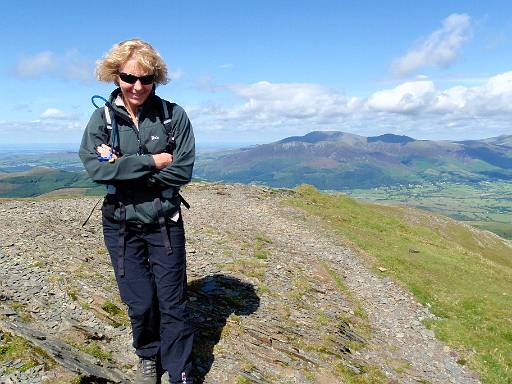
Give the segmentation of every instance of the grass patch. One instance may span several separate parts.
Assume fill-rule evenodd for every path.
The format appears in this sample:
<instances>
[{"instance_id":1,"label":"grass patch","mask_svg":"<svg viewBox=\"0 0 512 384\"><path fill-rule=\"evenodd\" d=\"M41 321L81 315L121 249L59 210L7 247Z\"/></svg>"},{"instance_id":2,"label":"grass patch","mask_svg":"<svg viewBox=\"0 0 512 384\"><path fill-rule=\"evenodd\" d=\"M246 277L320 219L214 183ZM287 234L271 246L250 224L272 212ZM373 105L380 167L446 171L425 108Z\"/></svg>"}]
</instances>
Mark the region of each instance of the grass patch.
<instances>
[{"instance_id":1,"label":"grass patch","mask_svg":"<svg viewBox=\"0 0 512 384\"><path fill-rule=\"evenodd\" d=\"M238 258L231 262L219 264L219 267L223 269L242 274L248 277L256 278L260 281L263 281L265 269L265 265L259 260L255 260Z\"/></svg>"},{"instance_id":2,"label":"grass patch","mask_svg":"<svg viewBox=\"0 0 512 384\"><path fill-rule=\"evenodd\" d=\"M83 351L99 359L99 360L108 361L112 361L112 353L110 352L103 351L97 343L93 341L88 345L83 348Z\"/></svg>"},{"instance_id":3,"label":"grass patch","mask_svg":"<svg viewBox=\"0 0 512 384\"><path fill-rule=\"evenodd\" d=\"M70 298L74 301L78 301L78 292L75 288L75 290L68 290L67 293Z\"/></svg>"},{"instance_id":4,"label":"grass patch","mask_svg":"<svg viewBox=\"0 0 512 384\"><path fill-rule=\"evenodd\" d=\"M99 255L106 255L108 252L106 248L102 246L100 246L96 248L96 253Z\"/></svg>"},{"instance_id":5,"label":"grass patch","mask_svg":"<svg viewBox=\"0 0 512 384\"><path fill-rule=\"evenodd\" d=\"M122 309L118 307L118 306L111 302L107 301L108 302L103 303L101 307L103 310L113 316L116 316L122 313L123 313Z\"/></svg>"},{"instance_id":6,"label":"grass patch","mask_svg":"<svg viewBox=\"0 0 512 384\"><path fill-rule=\"evenodd\" d=\"M247 378L243 376L238 376L237 381L236 379L236 384L250 384L253 382Z\"/></svg>"},{"instance_id":7,"label":"grass patch","mask_svg":"<svg viewBox=\"0 0 512 384\"><path fill-rule=\"evenodd\" d=\"M368 365L364 366L352 366L345 361L341 360L334 364L334 369L336 373L339 377L343 379L343 383L350 384L364 384L385 383L389 383L390 381L386 376L383 371L379 368L375 366Z\"/></svg>"},{"instance_id":8,"label":"grass patch","mask_svg":"<svg viewBox=\"0 0 512 384\"><path fill-rule=\"evenodd\" d=\"M254 254L254 257L258 258L256 259L264 260L268 259L268 255L269 255L268 251L264 250L256 250Z\"/></svg>"},{"instance_id":9,"label":"grass patch","mask_svg":"<svg viewBox=\"0 0 512 384\"><path fill-rule=\"evenodd\" d=\"M25 322L29 322L33 319L32 318L31 314L30 314L22 303L12 300L14 301L10 301L10 305L17 313L20 318Z\"/></svg>"},{"instance_id":10,"label":"grass patch","mask_svg":"<svg viewBox=\"0 0 512 384\"><path fill-rule=\"evenodd\" d=\"M471 369L480 372L485 383L504 383L512 381L512 345L510 341L512 325L512 295L509 290L512 285L512 248L498 237L474 230L450 220L411 209L364 204L342 195L326 195L309 186L299 186L295 196L286 201L290 204L300 208L320 218L341 236L349 240L366 254L370 255L369 260L375 268L381 266L387 269L386 273L409 288L422 304L429 304L433 313L441 319L427 323L439 338L452 346Z\"/></svg>"},{"instance_id":11,"label":"grass patch","mask_svg":"<svg viewBox=\"0 0 512 384\"><path fill-rule=\"evenodd\" d=\"M257 234L255 238L257 242L262 243L271 244L273 243L271 239L268 238L264 235L260 233L258 234Z\"/></svg>"},{"instance_id":12,"label":"grass patch","mask_svg":"<svg viewBox=\"0 0 512 384\"><path fill-rule=\"evenodd\" d=\"M471 183L460 183L452 182L430 183L389 186L367 189L356 189L346 192L351 195L362 199L384 203L402 204L440 213L458 220L462 220L473 226L493 232L504 238L512 239L512 184L508 181L487 181Z\"/></svg>"},{"instance_id":13,"label":"grass patch","mask_svg":"<svg viewBox=\"0 0 512 384\"><path fill-rule=\"evenodd\" d=\"M7 360L22 360L23 365L16 370L23 372L38 365L43 365L47 369L53 368L56 364L54 360L42 349L34 345L22 337L18 336L14 336L9 333L0 333L0 362L3 362ZM12 372L14 369L9 368L6 373Z\"/></svg>"},{"instance_id":14,"label":"grass patch","mask_svg":"<svg viewBox=\"0 0 512 384\"><path fill-rule=\"evenodd\" d=\"M30 268L43 268L45 265L46 264L42 261L39 261L35 262L28 267Z\"/></svg>"},{"instance_id":15,"label":"grass patch","mask_svg":"<svg viewBox=\"0 0 512 384\"><path fill-rule=\"evenodd\" d=\"M75 347L83 352L84 352L102 361L103 361L113 362L112 353L107 351L102 350L102 349L96 341L93 341L87 344L75 344Z\"/></svg>"},{"instance_id":16,"label":"grass patch","mask_svg":"<svg viewBox=\"0 0 512 384\"><path fill-rule=\"evenodd\" d=\"M126 312L114 303L110 301L106 301L101 305L101 309L109 315L109 319L113 327L117 328L123 325L128 325L130 322Z\"/></svg>"},{"instance_id":17,"label":"grass patch","mask_svg":"<svg viewBox=\"0 0 512 384\"><path fill-rule=\"evenodd\" d=\"M265 283L262 282L258 284L257 289L258 294L262 295L263 294L268 294L270 293L270 289L269 288Z\"/></svg>"},{"instance_id":18,"label":"grass patch","mask_svg":"<svg viewBox=\"0 0 512 384\"><path fill-rule=\"evenodd\" d=\"M357 322L354 326L356 333L366 338L370 338L371 332L371 328L366 311L364 309L361 302L350 292L348 288L345 284L340 276L325 262L320 262L321 267L329 274L334 281L338 289L343 296L352 303L353 307L354 316L358 318Z\"/></svg>"},{"instance_id":19,"label":"grass patch","mask_svg":"<svg viewBox=\"0 0 512 384\"><path fill-rule=\"evenodd\" d=\"M269 250L267 249L268 245L272 244L272 240L266 237L263 234L259 233L255 236L254 249L254 254L253 252L254 257L260 260L266 260L269 258L270 254Z\"/></svg>"}]
</instances>

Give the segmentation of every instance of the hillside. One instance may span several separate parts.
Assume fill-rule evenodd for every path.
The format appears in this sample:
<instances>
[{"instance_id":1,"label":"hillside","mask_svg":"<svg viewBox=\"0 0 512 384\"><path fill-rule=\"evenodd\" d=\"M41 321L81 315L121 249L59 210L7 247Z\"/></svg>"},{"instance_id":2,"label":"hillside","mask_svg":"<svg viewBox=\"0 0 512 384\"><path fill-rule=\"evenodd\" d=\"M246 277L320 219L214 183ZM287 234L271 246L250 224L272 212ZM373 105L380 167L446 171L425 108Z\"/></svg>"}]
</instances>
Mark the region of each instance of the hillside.
<instances>
[{"instance_id":1,"label":"hillside","mask_svg":"<svg viewBox=\"0 0 512 384\"><path fill-rule=\"evenodd\" d=\"M417 140L409 137L389 134L373 137L367 137L335 131L313 132L306 135L286 138L277 142L231 151L221 152L200 157L195 168L195 175L206 180L251 183L261 183L276 187L293 187L302 183L309 183L322 190L343 190L397 185L418 184L434 182L450 182L471 183L493 180L512 180L512 136L504 136L484 140L462 141L439 141Z\"/></svg>"},{"instance_id":2,"label":"hillside","mask_svg":"<svg viewBox=\"0 0 512 384\"><path fill-rule=\"evenodd\" d=\"M188 270L191 314L197 333L195 353L201 383L476 383L480 373L485 382L498 383L510 361L510 350L498 343L500 360L482 363L488 348L481 344L470 345L450 331L451 326L461 326L457 308L445 309L444 296L437 295L435 289L427 290L418 278L413 296L407 288L410 282L402 280L403 263L429 259L431 252L443 248L454 252L453 279L458 279L458 264L468 262L476 266L485 285L487 277L493 277L496 287L503 282L510 284L510 244L492 234L478 231L444 218L413 210L400 209L400 221L382 221L379 216L398 217L395 211L381 212L389 208L359 204L349 199L339 201L306 188L293 191L235 185L194 183L185 189L184 194L193 207L185 215L188 244ZM80 373L82 382L127 382L133 378L135 359L131 352L129 329L124 307L120 302L106 252L102 242L98 210L84 228L81 223L96 202L93 198L38 201L6 201L0 203L0 256L2 267L0 274L0 377L4 380L71 382ZM394 257L380 255L358 241L364 233L354 236L354 229L386 231L363 222L368 217L374 217L390 231L409 233L411 243L399 244L390 236L390 248L397 246ZM474 299L473 312L481 309L477 295L484 292L483 288L473 292L453 291L466 306ZM500 318L510 319L510 296L502 296L490 296L485 300L504 304ZM495 321L491 311L484 327L493 327L498 336L504 324ZM412 268L409 274L424 274L429 270ZM315 213L316 209L332 216L324 217ZM425 239L412 235L420 230ZM444 259L436 259L435 265L441 266ZM428 231L438 232L439 240ZM446 342L439 342L433 331ZM474 269L466 268L469 277Z\"/></svg>"},{"instance_id":3,"label":"hillside","mask_svg":"<svg viewBox=\"0 0 512 384\"><path fill-rule=\"evenodd\" d=\"M324 131L286 138L277 142L248 148L224 151L198 150L194 177L217 181L223 180L250 183L259 183L288 188L306 182L326 190L339 190L361 199L383 203L402 204L444 214L483 229L489 230L507 239L512 239L512 185L509 180L512 136L503 136L481 140L454 142L421 141L410 137L388 134L372 137L366 137L335 131ZM91 182L84 172L77 154L70 151L55 152L28 151L21 153L0 153L0 198L24 197L31 198L42 195L43 198L103 194L105 187Z\"/></svg>"},{"instance_id":4,"label":"hillside","mask_svg":"<svg viewBox=\"0 0 512 384\"><path fill-rule=\"evenodd\" d=\"M36 167L27 171L13 172L0 174L0 198L35 197L46 193L65 188L86 188L92 191L100 190L104 190L104 188L92 182L92 181L84 171L78 172L68 171L46 167Z\"/></svg>"}]
</instances>

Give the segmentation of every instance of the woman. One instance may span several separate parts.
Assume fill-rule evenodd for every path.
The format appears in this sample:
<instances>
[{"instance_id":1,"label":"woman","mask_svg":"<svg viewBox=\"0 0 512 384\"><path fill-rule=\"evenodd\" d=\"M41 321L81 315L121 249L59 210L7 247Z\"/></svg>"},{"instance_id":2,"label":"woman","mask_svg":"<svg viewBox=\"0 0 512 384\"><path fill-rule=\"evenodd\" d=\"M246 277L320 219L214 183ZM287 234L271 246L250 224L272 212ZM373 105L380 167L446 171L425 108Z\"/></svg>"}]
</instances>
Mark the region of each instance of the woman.
<instances>
[{"instance_id":1,"label":"woman","mask_svg":"<svg viewBox=\"0 0 512 384\"><path fill-rule=\"evenodd\" d=\"M137 38L116 44L97 64L96 73L99 80L114 83L119 87L112 92L107 108L99 108L93 114L85 130L79 152L80 157L91 178L96 182L108 185L102 209L102 217L104 240L110 255L121 297L127 305L133 333L133 345L139 358L136 383L160 383L161 367L168 372L171 383L193 383L190 376L193 333L186 309L186 264L184 231L180 208L181 199L179 188L191 180L195 155L193 130L186 113L180 106L164 101L154 94L156 85L167 83L167 68L159 54L147 43ZM101 161L109 155L111 161Z\"/></svg>"}]
</instances>

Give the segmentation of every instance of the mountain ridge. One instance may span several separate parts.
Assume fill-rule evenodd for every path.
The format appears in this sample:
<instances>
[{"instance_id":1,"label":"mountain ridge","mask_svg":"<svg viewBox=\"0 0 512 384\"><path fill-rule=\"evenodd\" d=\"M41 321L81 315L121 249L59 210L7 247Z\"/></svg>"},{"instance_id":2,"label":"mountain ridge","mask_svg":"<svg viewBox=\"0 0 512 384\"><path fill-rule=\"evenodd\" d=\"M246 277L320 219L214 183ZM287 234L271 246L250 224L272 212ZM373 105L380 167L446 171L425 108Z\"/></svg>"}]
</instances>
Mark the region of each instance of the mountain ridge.
<instances>
[{"instance_id":1,"label":"mountain ridge","mask_svg":"<svg viewBox=\"0 0 512 384\"><path fill-rule=\"evenodd\" d=\"M311 184L320 189L339 190L444 181L469 182L492 180L512 180L512 136L504 136L482 140L448 141L417 140L411 137L390 134L368 137L337 131L315 131L302 136L292 136L273 143L263 144L237 151L221 152L198 159L195 169L195 175L206 180L251 183L260 183L276 187L293 187L302 183Z\"/></svg>"},{"instance_id":2,"label":"mountain ridge","mask_svg":"<svg viewBox=\"0 0 512 384\"><path fill-rule=\"evenodd\" d=\"M434 332L423 326L422 321L437 321L428 306L420 303L389 276L370 269L362 256L315 218L283 202L291 197L302 201L300 192L253 186L195 183L186 188L184 193L194 210L184 213L188 245L188 268L191 320L196 330L195 361L200 383L281 383L290 382L310 384L358 382L365 383L412 382L419 380L434 382L479 383L478 375L459 363L461 355L435 338ZM100 214L97 209L85 227L77 217L85 217L94 203L91 198L42 201L18 201L0 202L0 249L2 290L0 332L3 342L12 342L11 334L24 335L22 327L36 329L41 340L59 339L78 356L85 352L97 357L80 366L53 366L30 349L37 368L24 375L28 381L44 377L51 382L70 381L79 374L86 380L131 382L136 359L132 352L125 309L117 295L109 258L102 243ZM0 375L16 382L24 373L9 362L0 364ZM503 241L481 233L480 241ZM25 354L16 365L28 364ZM118 367L107 377L104 370ZM29 225L31 237L23 236Z\"/></svg>"}]
</instances>

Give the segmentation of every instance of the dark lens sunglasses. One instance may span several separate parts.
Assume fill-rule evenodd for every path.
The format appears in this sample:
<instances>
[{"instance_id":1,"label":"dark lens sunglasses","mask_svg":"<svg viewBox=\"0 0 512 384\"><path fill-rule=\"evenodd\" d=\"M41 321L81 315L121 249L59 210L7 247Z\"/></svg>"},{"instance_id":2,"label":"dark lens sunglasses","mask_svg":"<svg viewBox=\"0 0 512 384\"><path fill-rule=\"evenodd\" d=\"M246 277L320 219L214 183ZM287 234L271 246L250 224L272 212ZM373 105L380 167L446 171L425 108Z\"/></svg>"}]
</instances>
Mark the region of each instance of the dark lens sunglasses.
<instances>
[{"instance_id":1,"label":"dark lens sunglasses","mask_svg":"<svg viewBox=\"0 0 512 384\"><path fill-rule=\"evenodd\" d=\"M154 74L142 76L136 76L134 75L121 72L119 75L120 79L124 82L131 84L135 84L138 80L140 80L141 84L146 85L152 84L154 82L155 76Z\"/></svg>"}]
</instances>

